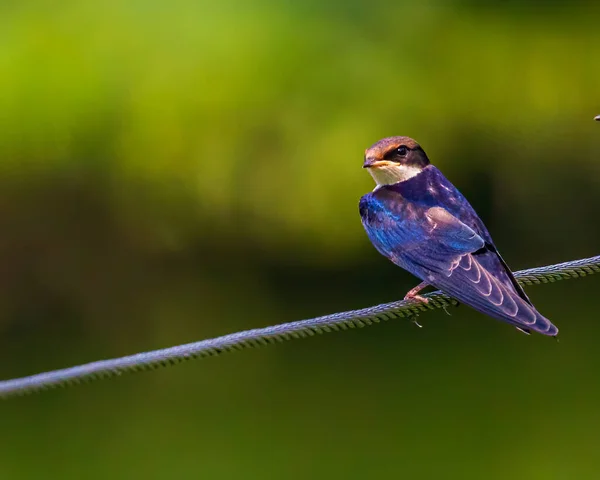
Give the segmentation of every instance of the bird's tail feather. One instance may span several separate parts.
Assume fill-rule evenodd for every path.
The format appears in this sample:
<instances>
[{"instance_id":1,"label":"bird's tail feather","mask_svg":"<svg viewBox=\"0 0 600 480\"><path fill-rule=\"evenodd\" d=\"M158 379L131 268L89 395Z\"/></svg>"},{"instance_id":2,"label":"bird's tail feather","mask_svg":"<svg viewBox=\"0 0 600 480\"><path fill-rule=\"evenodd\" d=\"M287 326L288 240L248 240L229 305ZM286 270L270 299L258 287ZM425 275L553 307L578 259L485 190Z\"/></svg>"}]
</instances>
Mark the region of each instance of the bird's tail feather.
<instances>
[{"instance_id":1,"label":"bird's tail feather","mask_svg":"<svg viewBox=\"0 0 600 480\"><path fill-rule=\"evenodd\" d=\"M545 335L556 336L559 330L546 318L537 311L534 306L524 300L512 286L501 281L495 277L478 262L477 258L470 254L466 254L456 263L449 276L437 274L435 280L435 286L460 301L480 312L513 325L524 330L532 330Z\"/></svg>"}]
</instances>

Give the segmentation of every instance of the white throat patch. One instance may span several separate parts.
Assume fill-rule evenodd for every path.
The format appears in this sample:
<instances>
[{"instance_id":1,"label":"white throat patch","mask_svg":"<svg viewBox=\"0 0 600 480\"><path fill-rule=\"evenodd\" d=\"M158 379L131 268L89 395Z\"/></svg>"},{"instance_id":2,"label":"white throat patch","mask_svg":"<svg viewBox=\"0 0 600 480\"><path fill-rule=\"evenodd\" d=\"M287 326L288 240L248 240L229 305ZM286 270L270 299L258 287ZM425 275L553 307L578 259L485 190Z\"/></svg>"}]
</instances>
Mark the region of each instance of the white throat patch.
<instances>
[{"instance_id":1,"label":"white throat patch","mask_svg":"<svg viewBox=\"0 0 600 480\"><path fill-rule=\"evenodd\" d=\"M422 169L418 167L398 164L396 165L388 165L367 169L373 178L377 185L376 188L385 185L390 185L407 180L421 173Z\"/></svg>"}]
</instances>

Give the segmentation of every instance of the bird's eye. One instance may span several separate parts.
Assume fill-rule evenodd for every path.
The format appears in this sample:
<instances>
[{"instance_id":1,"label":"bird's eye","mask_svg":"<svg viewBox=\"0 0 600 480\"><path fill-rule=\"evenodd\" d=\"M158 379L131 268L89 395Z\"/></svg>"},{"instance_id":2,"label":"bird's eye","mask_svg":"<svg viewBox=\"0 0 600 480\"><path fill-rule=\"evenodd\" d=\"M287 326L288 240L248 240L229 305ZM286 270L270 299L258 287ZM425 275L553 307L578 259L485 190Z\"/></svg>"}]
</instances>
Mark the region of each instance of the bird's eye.
<instances>
[{"instance_id":1,"label":"bird's eye","mask_svg":"<svg viewBox=\"0 0 600 480\"><path fill-rule=\"evenodd\" d=\"M396 154L403 157L407 155L408 151L407 147L403 145L396 149Z\"/></svg>"}]
</instances>

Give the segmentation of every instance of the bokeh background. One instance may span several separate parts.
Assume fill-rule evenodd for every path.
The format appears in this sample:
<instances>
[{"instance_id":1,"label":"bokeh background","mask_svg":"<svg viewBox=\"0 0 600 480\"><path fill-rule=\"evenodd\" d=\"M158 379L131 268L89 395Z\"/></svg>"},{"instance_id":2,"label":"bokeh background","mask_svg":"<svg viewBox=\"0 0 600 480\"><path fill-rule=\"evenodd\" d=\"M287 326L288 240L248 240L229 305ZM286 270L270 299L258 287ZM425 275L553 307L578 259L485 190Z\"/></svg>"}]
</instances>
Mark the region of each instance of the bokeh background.
<instances>
[{"instance_id":1,"label":"bokeh background","mask_svg":"<svg viewBox=\"0 0 600 480\"><path fill-rule=\"evenodd\" d=\"M400 299L417 281L377 254L361 228L357 202L374 184L361 168L364 149L384 136L403 134L417 138L433 161L470 200L483 218L508 262L514 270L600 254L600 126L591 119L600 112L600 6L599 2L475 1L284 1L5 1L0 4L0 378L8 378L197 340L237 331ZM528 337L466 308L423 315L421 329L402 319L364 329L333 334L4 402L0 407L0 479L233 479L430 478L543 479L594 478L600 475L600 317L597 301L600 277L527 288L536 305L561 328L560 343L537 334Z\"/></svg>"}]
</instances>

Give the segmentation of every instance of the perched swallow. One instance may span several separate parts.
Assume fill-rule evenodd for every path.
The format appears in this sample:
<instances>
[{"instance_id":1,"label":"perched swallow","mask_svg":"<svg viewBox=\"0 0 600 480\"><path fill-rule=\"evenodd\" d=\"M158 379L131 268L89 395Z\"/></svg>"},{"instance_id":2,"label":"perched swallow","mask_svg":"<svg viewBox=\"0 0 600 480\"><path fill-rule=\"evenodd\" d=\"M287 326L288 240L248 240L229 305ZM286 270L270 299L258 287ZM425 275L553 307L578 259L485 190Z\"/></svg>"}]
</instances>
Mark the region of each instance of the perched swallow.
<instances>
[{"instance_id":1,"label":"perched swallow","mask_svg":"<svg viewBox=\"0 0 600 480\"><path fill-rule=\"evenodd\" d=\"M532 330L545 335L556 336L559 330L537 311L498 252L487 229L467 200L429 160L425 152L416 141L408 137L399 136L382 139L366 150L363 168L367 169L377 184L374 190L361 198L359 206L362 223L370 240L378 251L394 263L421 279L422 283L407 293L405 299L427 302L418 292L430 285L480 312L508 323L527 334Z\"/></svg>"}]
</instances>

